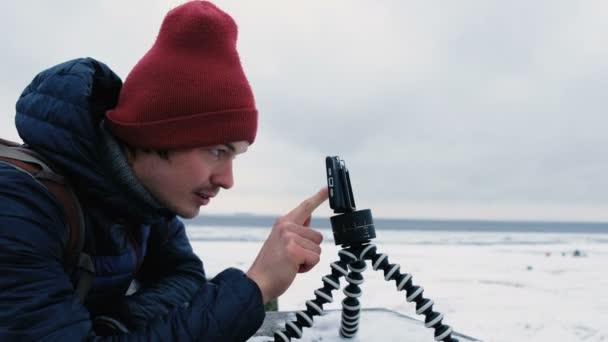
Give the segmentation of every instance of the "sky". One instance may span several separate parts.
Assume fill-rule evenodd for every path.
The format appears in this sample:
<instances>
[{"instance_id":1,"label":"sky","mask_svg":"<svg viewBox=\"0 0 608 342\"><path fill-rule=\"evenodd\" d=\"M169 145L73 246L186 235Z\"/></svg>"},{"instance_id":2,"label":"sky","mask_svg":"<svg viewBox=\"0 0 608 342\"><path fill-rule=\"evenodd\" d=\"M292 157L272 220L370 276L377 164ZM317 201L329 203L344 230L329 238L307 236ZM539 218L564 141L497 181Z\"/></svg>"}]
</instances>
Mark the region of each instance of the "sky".
<instances>
[{"instance_id":1,"label":"sky","mask_svg":"<svg viewBox=\"0 0 608 342\"><path fill-rule=\"evenodd\" d=\"M372 209L374 216L402 218L586 221L608 221L608 179L606 93L608 86L607 1L405 1L313 0L294 2L267 0L248 1L220 0L213 2L234 17L239 27L238 51L254 93L260 117L258 135L249 152L235 160L235 187L217 197L202 213L244 213L282 215L325 185L324 157L339 155L349 168L357 209ZM38 72L74 57L93 57L109 65L122 79L153 44L165 13L183 1L156 0L136 1L30 1L0 2L0 138L19 139L13 124L17 97ZM316 211L321 217L333 214L327 205Z\"/></svg>"}]
</instances>

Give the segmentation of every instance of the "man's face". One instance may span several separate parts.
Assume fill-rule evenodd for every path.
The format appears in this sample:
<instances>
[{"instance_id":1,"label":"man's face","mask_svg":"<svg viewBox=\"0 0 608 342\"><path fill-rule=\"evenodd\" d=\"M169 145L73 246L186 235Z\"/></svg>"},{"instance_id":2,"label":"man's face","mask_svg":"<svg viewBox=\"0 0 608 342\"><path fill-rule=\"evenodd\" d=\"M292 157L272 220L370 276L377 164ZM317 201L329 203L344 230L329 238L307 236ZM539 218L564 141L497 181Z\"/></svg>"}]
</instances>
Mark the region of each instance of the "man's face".
<instances>
[{"instance_id":1,"label":"man's face","mask_svg":"<svg viewBox=\"0 0 608 342\"><path fill-rule=\"evenodd\" d=\"M132 168L135 174L142 183L159 202L178 215L185 218L194 218L199 212L200 206L207 205L213 197L217 195L220 188L229 189L234 185L232 169L232 161L239 154L246 152L249 145L247 141L241 141L206 147L175 150L170 151L167 160L156 153L145 153L139 152L131 158Z\"/></svg>"}]
</instances>

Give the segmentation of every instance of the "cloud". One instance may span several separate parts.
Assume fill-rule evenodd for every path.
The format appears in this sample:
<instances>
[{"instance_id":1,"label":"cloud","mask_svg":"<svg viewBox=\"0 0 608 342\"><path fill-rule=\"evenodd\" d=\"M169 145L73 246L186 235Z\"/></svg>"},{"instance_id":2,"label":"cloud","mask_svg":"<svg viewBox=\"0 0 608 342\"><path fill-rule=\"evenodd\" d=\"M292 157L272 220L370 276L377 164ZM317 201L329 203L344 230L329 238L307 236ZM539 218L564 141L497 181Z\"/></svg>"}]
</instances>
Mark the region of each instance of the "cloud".
<instances>
[{"instance_id":1,"label":"cloud","mask_svg":"<svg viewBox=\"0 0 608 342\"><path fill-rule=\"evenodd\" d=\"M325 155L342 155L352 170L355 194L385 215L445 217L451 215L515 218L608 219L608 162L603 148L608 145L605 92L608 87L608 45L604 44L608 23L604 18L608 4L601 2L539 1L486 2L478 1L307 1L296 4L266 0L251 2L226 0L215 2L234 16L239 26L239 46L242 62L252 85L260 113L259 138L248 154L236 164L237 187L226 194L226 204L214 203L216 210L231 211L231 203L263 212L280 211L316 190L323 181L322 166ZM152 44L164 13L181 1L156 1L145 2L107 1L72 5L59 1L52 4L8 3L0 5L2 39L8 51L0 57L0 70L7 80L0 85L0 133L11 136L13 101L36 72L61 60L85 55L94 56L109 64L123 77Z\"/></svg>"}]
</instances>

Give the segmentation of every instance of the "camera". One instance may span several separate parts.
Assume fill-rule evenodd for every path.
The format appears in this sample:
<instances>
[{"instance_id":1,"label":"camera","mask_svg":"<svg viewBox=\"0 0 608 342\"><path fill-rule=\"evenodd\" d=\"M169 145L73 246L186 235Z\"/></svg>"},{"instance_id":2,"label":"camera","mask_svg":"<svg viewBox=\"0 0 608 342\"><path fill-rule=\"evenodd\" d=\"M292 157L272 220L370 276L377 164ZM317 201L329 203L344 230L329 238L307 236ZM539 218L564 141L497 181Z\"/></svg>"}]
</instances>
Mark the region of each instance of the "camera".
<instances>
[{"instance_id":1,"label":"camera","mask_svg":"<svg viewBox=\"0 0 608 342\"><path fill-rule=\"evenodd\" d=\"M326 157L326 166L330 208L334 210L335 213L345 213L355 211L356 207L353 194L348 170L345 165L344 161L337 156L329 157Z\"/></svg>"},{"instance_id":2,"label":"camera","mask_svg":"<svg viewBox=\"0 0 608 342\"><path fill-rule=\"evenodd\" d=\"M359 245L367 242L376 237L372 217L371 210L367 209L363 210L356 210L355 202L350 179L350 175L344 161L337 156L326 156L326 172L329 196L329 203L330 207L337 215L330 217L334 239L336 245L350 246Z\"/></svg>"}]
</instances>

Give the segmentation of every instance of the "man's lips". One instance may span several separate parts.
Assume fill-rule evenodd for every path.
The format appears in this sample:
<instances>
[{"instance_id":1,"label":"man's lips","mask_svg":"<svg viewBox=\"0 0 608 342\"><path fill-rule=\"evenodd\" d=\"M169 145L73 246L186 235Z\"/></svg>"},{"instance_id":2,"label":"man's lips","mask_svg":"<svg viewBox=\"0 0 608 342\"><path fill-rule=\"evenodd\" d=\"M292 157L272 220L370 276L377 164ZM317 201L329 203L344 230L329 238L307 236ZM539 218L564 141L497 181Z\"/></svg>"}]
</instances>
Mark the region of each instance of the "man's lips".
<instances>
[{"instance_id":1,"label":"man's lips","mask_svg":"<svg viewBox=\"0 0 608 342\"><path fill-rule=\"evenodd\" d=\"M196 192L194 193L198 201L197 201L200 205L204 205L208 204L211 199L211 198L215 197L217 193L207 192Z\"/></svg>"},{"instance_id":2,"label":"man's lips","mask_svg":"<svg viewBox=\"0 0 608 342\"><path fill-rule=\"evenodd\" d=\"M217 194L217 192L209 192L201 191L199 192L195 192L196 195L203 198L209 199L215 197Z\"/></svg>"}]
</instances>

